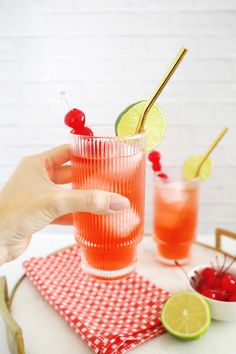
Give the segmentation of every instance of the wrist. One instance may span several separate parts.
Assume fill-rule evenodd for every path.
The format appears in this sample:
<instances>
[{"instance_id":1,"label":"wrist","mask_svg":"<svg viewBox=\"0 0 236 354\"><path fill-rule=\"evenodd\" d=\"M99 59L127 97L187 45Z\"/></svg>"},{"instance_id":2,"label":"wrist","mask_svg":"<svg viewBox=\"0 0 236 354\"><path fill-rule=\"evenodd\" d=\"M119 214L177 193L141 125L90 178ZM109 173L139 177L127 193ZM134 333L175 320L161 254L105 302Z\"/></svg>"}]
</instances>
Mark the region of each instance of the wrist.
<instances>
[{"instance_id":1,"label":"wrist","mask_svg":"<svg viewBox=\"0 0 236 354\"><path fill-rule=\"evenodd\" d=\"M7 262L9 261L8 256L8 251L6 246L5 245L1 245L1 241L0 244L0 266L1 266Z\"/></svg>"},{"instance_id":2,"label":"wrist","mask_svg":"<svg viewBox=\"0 0 236 354\"><path fill-rule=\"evenodd\" d=\"M0 266L7 262L9 257L7 244L8 236L6 230L0 220Z\"/></svg>"},{"instance_id":3,"label":"wrist","mask_svg":"<svg viewBox=\"0 0 236 354\"><path fill-rule=\"evenodd\" d=\"M0 216L1 214L0 221L0 266L9 261L9 253L8 249L9 233L11 232L8 224L7 217L7 213L4 201L2 197L0 192Z\"/></svg>"}]
</instances>

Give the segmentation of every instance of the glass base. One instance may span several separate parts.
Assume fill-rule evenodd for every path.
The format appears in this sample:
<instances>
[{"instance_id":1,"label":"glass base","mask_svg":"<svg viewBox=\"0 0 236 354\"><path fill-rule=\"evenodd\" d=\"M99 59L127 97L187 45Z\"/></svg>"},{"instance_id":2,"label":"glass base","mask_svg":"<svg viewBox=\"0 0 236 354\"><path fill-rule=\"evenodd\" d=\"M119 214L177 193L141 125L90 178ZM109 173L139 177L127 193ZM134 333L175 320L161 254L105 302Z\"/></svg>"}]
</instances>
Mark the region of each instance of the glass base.
<instances>
[{"instance_id":1,"label":"glass base","mask_svg":"<svg viewBox=\"0 0 236 354\"><path fill-rule=\"evenodd\" d=\"M175 259L170 259L163 257L158 254L157 253L156 258L159 262L165 264L165 265L174 266L178 266L175 264L175 260L176 262L177 260L180 265L184 265L188 263L189 263L190 259L191 258Z\"/></svg>"},{"instance_id":2,"label":"glass base","mask_svg":"<svg viewBox=\"0 0 236 354\"><path fill-rule=\"evenodd\" d=\"M116 270L103 270L94 268L90 266L83 260L82 260L81 264L82 270L86 273L91 277L101 280L106 281L118 280L127 277L133 273L136 269L137 262L136 264L136 262L125 268Z\"/></svg>"}]
</instances>

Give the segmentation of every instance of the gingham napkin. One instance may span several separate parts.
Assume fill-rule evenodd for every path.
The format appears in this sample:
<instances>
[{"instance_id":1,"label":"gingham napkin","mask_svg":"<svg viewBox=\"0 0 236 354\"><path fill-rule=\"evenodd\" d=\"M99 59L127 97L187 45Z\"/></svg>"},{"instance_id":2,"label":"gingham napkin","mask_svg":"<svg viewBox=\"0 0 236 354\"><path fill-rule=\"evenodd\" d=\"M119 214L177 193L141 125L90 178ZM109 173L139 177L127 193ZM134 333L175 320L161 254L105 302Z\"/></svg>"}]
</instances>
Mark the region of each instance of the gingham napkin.
<instances>
[{"instance_id":1,"label":"gingham napkin","mask_svg":"<svg viewBox=\"0 0 236 354\"><path fill-rule=\"evenodd\" d=\"M128 278L119 281L111 282L103 282L92 279L82 272L80 263L81 263L80 250L78 246L73 246L65 250L51 256L36 258L32 258L23 264L27 275L43 296L56 311L58 311L76 333L84 340L95 353L119 354L123 353L152 338L160 335L165 331L160 322L160 314L162 306L170 293L158 288L152 283L136 273Z\"/></svg>"}]
</instances>

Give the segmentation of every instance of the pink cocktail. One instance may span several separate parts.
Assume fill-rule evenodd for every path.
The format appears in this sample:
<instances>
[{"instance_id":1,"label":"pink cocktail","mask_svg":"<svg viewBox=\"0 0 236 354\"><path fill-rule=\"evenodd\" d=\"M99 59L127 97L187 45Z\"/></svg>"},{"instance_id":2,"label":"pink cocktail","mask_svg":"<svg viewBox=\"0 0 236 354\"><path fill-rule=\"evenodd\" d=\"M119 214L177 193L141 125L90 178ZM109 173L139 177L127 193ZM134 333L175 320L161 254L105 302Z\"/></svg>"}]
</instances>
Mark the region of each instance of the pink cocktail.
<instances>
[{"instance_id":1,"label":"pink cocktail","mask_svg":"<svg viewBox=\"0 0 236 354\"><path fill-rule=\"evenodd\" d=\"M119 212L114 215L97 215L85 212L74 213L74 222L76 239L81 246L82 254L82 265L84 270L92 276L98 278L107 280L120 278L126 276L134 271L136 266L137 250L137 246L143 236L144 222L144 196L145 164L144 135L140 134L128 137L117 137L112 134L112 128L103 126L93 128L95 136L91 137L73 134L71 134L71 156L73 176L73 189L99 189L117 193L127 197L131 204L129 209Z\"/></svg>"},{"instance_id":2,"label":"pink cocktail","mask_svg":"<svg viewBox=\"0 0 236 354\"><path fill-rule=\"evenodd\" d=\"M174 180L163 180L155 175L154 178L154 197L153 232L153 236L156 242L158 260L166 264L174 265L176 259L181 263L186 263L189 259L191 251L191 247L196 237L197 226L198 206L199 203L198 198L199 187L198 183L194 181Z\"/></svg>"}]
</instances>

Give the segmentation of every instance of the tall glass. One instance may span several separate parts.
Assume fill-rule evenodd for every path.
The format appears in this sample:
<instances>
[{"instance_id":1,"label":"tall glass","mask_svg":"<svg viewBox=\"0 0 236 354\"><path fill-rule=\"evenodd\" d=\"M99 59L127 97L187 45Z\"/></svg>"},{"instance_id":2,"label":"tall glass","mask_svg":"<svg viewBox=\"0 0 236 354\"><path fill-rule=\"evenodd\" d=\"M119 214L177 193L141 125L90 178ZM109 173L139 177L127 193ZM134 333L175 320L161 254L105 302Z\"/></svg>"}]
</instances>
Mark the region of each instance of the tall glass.
<instances>
[{"instance_id":1,"label":"tall glass","mask_svg":"<svg viewBox=\"0 0 236 354\"><path fill-rule=\"evenodd\" d=\"M104 126L93 127L94 136L92 137L71 134L71 152L73 189L98 189L118 193L128 198L131 204L129 209L117 213L113 215L97 215L86 212L75 213L74 218L75 234L77 242L81 245L82 259L82 264L83 270L93 277L105 280L110 280L124 277L132 273L136 269L137 250L137 246L143 236L144 224L144 199L145 165L144 136L143 134L125 137L118 137L114 135L114 127Z\"/></svg>"},{"instance_id":2,"label":"tall glass","mask_svg":"<svg viewBox=\"0 0 236 354\"><path fill-rule=\"evenodd\" d=\"M191 251L191 247L196 238L198 207L199 202L198 199L199 189L197 181L171 180L163 180L156 176L154 176L154 196L153 235L156 242L157 255L157 259L163 263L171 265L175 265L174 261L177 260L182 264L187 263L190 257Z\"/></svg>"}]
</instances>

